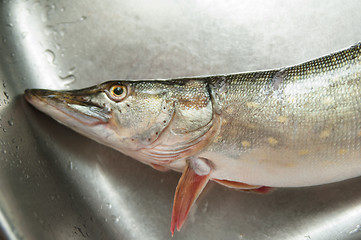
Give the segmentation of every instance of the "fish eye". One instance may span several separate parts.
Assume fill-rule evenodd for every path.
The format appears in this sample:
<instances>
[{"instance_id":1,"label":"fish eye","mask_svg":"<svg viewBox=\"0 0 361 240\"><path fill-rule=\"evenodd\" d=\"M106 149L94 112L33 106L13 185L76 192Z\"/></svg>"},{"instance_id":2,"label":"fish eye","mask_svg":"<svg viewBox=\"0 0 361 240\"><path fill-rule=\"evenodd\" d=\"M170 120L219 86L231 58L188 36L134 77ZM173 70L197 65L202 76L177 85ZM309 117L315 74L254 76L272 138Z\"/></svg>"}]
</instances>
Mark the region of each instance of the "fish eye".
<instances>
[{"instance_id":1,"label":"fish eye","mask_svg":"<svg viewBox=\"0 0 361 240\"><path fill-rule=\"evenodd\" d=\"M106 91L110 99L117 102L123 100L127 95L127 87L122 85L117 84L110 87L109 91Z\"/></svg>"}]
</instances>

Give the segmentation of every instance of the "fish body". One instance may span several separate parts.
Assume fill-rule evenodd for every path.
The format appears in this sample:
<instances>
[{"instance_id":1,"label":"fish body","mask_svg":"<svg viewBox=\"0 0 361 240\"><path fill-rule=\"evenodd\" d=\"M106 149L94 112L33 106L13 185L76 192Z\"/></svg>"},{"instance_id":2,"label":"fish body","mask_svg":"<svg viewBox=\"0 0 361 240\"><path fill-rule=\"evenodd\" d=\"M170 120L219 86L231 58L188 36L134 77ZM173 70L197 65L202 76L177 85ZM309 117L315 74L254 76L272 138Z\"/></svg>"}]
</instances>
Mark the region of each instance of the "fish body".
<instances>
[{"instance_id":1,"label":"fish body","mask_svg":"<svg viewBox=\"0 0 361 240\"><path fill-rule=\"evenodd\" d=\"M180 229L192 205L209 180L213 180L229 187L256 190L263 186L278 187L297 187L315 185L339 181L361 175L361 43L347 49L297 65L280 69L213 76L166 80L111 81L85 89L69 91L55 91L34 89L25 91L25 98L37 108L78 132L134 158L159 170L171 169L183 173L175 194L171 228L173 234L175 228Z\"/></svg>"},{"instance_id":2,"label":"fish body","mask_svg":"<svg viewBox=\"0 0 361 240\"><path fill-rule=\"evenodd\" d=\"M361 175L361 45L357 44L349 49L298 65L277 70L244 73L216 78L211 80L215 88L221 110L222 121L220 133L213 143L201 155L214 163L216 170L212 174L212 178L224 179L256 185L264 185L276 187L294 187L316 185L338 181Z\"/></svg>"}]
</instances>

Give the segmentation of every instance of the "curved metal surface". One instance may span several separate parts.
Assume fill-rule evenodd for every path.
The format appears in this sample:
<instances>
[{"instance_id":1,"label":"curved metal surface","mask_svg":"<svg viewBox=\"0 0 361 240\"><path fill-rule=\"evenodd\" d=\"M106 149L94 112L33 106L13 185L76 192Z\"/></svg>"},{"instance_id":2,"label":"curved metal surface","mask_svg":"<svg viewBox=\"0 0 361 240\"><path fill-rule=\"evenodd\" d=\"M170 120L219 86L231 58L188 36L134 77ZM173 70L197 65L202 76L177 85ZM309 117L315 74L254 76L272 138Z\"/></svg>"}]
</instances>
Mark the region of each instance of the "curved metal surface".
<instances>
[{"instance_id":1,"label":"curved metal surface","mask_svg":"<svg viewBox=\"0 0 361 240\"><path fill-rule=\"evenodd\" d=\"M170 220L173 195L180 174L172 172L160 173L115 151L83 137L62 126L25 103L21 95L25 88L69 89L89 86L110 79L166 78L227 73L280 67L294 64L341 49L361 40L361 1L324 0L320 1L303 0L237 1L190 1L145 0L125 1L69 1L3 0L0 4L0 193L0 224L7 239L170 239ZM175 239L361 239L361 179L357 178L338 183L307 188L279 189L265 196L234 191L215 184L210 184L180 233L176 233Z\"/></svg>"}]
</instances>

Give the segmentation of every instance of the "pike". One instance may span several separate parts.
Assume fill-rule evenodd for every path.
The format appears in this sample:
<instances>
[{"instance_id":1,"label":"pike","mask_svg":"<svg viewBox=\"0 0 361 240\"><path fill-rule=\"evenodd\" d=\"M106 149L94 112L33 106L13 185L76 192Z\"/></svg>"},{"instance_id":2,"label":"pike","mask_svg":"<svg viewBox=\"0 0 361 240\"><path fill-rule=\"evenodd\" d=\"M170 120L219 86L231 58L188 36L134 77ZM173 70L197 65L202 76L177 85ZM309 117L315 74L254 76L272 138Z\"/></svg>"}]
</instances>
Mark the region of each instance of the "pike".
<instances>
[{"instance_id":1,"label":"pike","mask_svg":"<svg viewBox=\"0 0 361 240\"><path fill-rule=\"evenodd\" d=\"M174 170L182 173L175 193L171 223L171 233L181 228L193 204L208 182L212 180L228 187L264 193L272 187L302 187L330 183L361 176L361 42L350 48L294 66L271 70L212 76L164 80L124 80L110 81L85 89L69 91L55 91L35 89L25 90L25 99L39 109L61 123L98 142L113 148L158 170Z\"/></svg>"}]
</instances>

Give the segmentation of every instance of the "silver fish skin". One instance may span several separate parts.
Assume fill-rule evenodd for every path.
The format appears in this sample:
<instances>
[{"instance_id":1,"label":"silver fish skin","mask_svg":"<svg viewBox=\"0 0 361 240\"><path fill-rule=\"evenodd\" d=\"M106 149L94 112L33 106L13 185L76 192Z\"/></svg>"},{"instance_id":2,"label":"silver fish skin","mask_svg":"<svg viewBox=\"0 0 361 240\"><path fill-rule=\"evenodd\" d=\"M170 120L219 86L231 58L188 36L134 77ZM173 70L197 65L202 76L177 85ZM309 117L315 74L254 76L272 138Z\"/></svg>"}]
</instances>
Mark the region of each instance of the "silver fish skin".
<instances>
[{"instance_id":1,"label":"silver fish skin","mask_svg":"<svg viewBox=\"0 0 361 240\"><path fill-rule=\"evenodd\" d=\"M80 133L117 150L159 170L171 169L183 173L176 191L172 218L171 231L181 228L190 208L208 181L213 180L229 187L244 189L255 189L262 186L279 187L298 187L324 184L343 180L361 175L361 42L344 50L294 66L271 70L212 76L165 80L119 80L106 82L86 89L67 91L56 91L35 89L25 90L25 97L30 103L56 120Z\"/></svg>"},{"instance_id":2,"label":"silver fish skin","mask_svg":"<svg viewBox=\"0 0 361 240\"><path fill-rule=\"evenodd\" d=\"M343 180L361 175L361 44L359 43L350 48L295 66L275 70L244 73L215 78L211 78L211 85L216 86L215 90L221 110L222 122L220 133L210 147L203 153L203 157L211 159L217 169L215 178L243 182L254 185L264 185L278 187L296 187L323 184Z\"/></svg>"}]
</instances>

